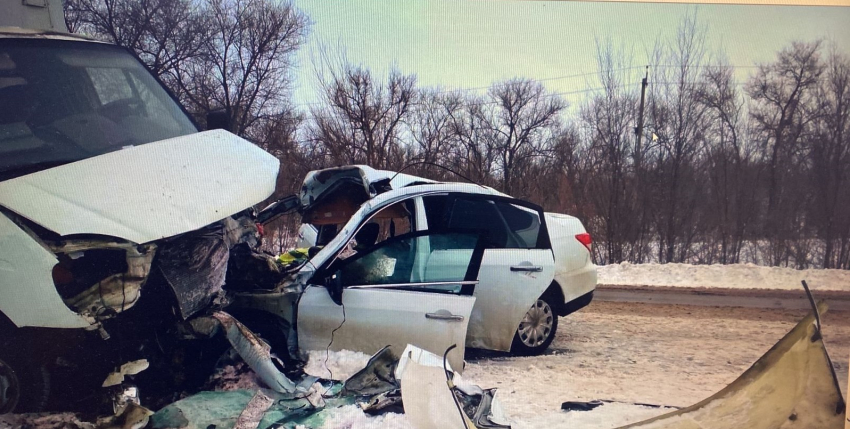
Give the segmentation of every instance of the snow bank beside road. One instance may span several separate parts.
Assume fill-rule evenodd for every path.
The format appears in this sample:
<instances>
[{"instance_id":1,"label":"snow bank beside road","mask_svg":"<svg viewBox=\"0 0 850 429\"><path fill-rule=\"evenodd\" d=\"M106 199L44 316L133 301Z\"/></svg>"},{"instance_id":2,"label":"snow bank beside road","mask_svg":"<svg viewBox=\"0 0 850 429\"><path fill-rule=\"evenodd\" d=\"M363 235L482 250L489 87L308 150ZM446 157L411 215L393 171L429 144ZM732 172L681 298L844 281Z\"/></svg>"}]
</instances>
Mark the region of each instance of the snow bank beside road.
<instances>
[{"instance_id":1,"label":"snow bank beside road","mask_svg":"<svg viewBox=\"0 0 850 429\"><path fill-rule=\"evenodd\" d=\"M660 286L702 288L765 289L794 290L801 290L800 280L806 280L811 289L826 291L850 291L850 270L820 269L795 270L791 268L759 266L752 264L710 265L670 264L633 264L625 263L598 266L598 284L603 285Z\"/></svg>"}]
</instances>

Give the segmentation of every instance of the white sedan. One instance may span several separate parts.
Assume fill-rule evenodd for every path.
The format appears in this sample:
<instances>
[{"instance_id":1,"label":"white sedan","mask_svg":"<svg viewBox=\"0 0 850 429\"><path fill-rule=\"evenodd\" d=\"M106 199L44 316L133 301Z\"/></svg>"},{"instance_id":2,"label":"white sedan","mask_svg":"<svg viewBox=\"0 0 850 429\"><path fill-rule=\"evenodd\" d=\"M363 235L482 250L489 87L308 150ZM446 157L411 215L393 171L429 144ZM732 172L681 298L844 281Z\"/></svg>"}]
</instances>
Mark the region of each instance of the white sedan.
<instances>
[{"instance_id":1,"label":"white sedan","mask_svg":"<svg viewBox=\"0 0 850 429\"><path fill-rule=\"evenodd\" d=\"M306 177L299 200L303 221L314 226L315 231L302 228L302 233L316 233L317 244L324 247L296 274L296 281L304 287L290 314L284 303L274 312L296 322L299 350L349 349L372 353L389 344L401 351L407 343L439 353L453 344L470 347L526 354L541 354L554 338L560 316L567 315L589 304L596 285L596 268L590 257L590 238L579 220L571 216L543 212L539 206L504 195L488 187L461 183L437 183L426 179L356 165L312 172ZM450 358L454 368L462 368L460 357ZM252 307L269 308L255 303Z\"/></svg>"}]
</instances>

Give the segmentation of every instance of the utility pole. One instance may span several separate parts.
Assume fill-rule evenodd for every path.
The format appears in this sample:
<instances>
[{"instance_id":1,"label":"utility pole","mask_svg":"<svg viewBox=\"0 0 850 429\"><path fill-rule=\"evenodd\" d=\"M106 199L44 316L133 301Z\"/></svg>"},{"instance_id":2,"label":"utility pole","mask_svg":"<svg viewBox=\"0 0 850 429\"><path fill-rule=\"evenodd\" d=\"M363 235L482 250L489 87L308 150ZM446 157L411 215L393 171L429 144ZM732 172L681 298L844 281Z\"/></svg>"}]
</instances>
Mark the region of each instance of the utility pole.
<instances>
[{"instance_id":1,"label":"utility pole","mask_svg":"<svg viewBox=\"0 0 850 429\"><path fill-rule=\"evenodd\" d=\"M636 139L635 155L636 167L640 166L642 155L642 149L641 145L643 130L643 123L645 99L645 94L648 83L648 66L647 64L645 76L642 80L641 85L641 94L639 110L638 125L635 127Z\"/></svg>"}]
</instances>

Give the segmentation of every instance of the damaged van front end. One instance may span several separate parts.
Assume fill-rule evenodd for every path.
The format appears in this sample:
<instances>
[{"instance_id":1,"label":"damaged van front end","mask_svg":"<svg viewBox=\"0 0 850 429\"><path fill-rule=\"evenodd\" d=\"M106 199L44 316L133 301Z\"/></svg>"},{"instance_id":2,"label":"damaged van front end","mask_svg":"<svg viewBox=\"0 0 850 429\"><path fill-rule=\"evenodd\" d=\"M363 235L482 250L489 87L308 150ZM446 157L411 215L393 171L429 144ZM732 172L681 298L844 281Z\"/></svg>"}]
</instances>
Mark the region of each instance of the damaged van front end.
<instances>
[{"instance_id":1,"label":"damaged van front end","mask_svg":"<svg viewBox=\"0 0 850 429\"><path fill-rule=\"evenodd\" d=\"M224 288L232 249L242 246L255 249L261 240L253 207L274 192L280 161L254 144L223 130L200 131L180 105L131 53L122 48L65 33L0 26L0 413L76 407L72 400L91 400L107 374L128 362L149 358L151 367L189 361L192 347L177 346L188 330L181 327L209 310L227 305ZM185 375L175 373L169 383L178 384ZM59 395L62 403L50 404Z\"/></svg>"},{"instance_id":2,"label":"damaged van front end","mask_svg":"<svg viewBox=\"0 0 850 429\"><path fill-rule=\"evenodd\" d=\"M251 207L272 194L278 167L277 160L247 141L220 130L166 140L115 152L0 182L0 328L3 332L0 358L19 375L18 383L40 384L41 373L90 374L88 383L80 381L76 389L95 389L106 373L128 360L164 355L156 337L209 308L226 304L223 290L231 249L240 245L257 248L260 238ZM32 395L21 388L0 410L36 410L47 406L51 395ZM187 150L198 157L179 159ZM77 334L62 335L70 329Z\"/></svg>"}]
</instances>

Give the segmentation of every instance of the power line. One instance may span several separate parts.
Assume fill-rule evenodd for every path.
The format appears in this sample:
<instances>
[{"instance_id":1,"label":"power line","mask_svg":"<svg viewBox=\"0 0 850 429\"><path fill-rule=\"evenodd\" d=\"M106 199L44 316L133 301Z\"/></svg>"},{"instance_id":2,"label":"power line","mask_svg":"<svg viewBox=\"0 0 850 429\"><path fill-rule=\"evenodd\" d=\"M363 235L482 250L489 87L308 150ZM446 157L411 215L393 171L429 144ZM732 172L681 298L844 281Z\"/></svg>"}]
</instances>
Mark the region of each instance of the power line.
<instances>
[{"instance_id":1,"label":"power line","mask_svg":"<svg viewBox=\"0 0 850 429\"><path fill-rule=\"evenodd\" d=\"M597 75L602 71L597 71L544 78L537 79L529 78L525 79L539 83ZM725 64L721 65L706 64L704 65L690 65L689 68L703 68L716 67L740 69L756 69L760 67L756 65L729 65ZM488 86L438 90L435 94L442 94L466 92L485 90L493 87L492 84ZM597 87L573 91L546 94L548 98L557 95L567 95L590 92L606 88L603 87ZM602 70L605 72L618 72L639 69L647 66L631 66L607 70ZM671 64L649 64L650 69L655 68L678 68L682 67L681 65ZM294 107L300 107L321 106L326 103L320 102L306 102L302 103L293 104ZM744 83L736 83L736 86L742 86ZM489 103L470 103L476 105ZM654 82L650 80L650 84L662 82ZM662 84L671 84L671 82L665 82ZM639 81L633 85L640 85Z\"/></svg>"},{"instance_id":2,"label":"power line","mask_svg":"<svg viewBox=\"0 0 850 429\"><path fill-rule=\"evenodd\" d=\"M525 78L528 80L539 82L551 81L582 77L596 75L600 72L598 69L597 71L591 72L567 75L545 78L534 79L532 78ZM464 88L448 89L436 92L438 94L471 91L486 89L490 88L494 85L489 85L491 86ZM609 70L612 72L624 71L634 69L638 69L645 66L631 66Z\"/></svg>"}]
</instances>

